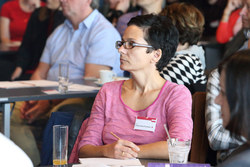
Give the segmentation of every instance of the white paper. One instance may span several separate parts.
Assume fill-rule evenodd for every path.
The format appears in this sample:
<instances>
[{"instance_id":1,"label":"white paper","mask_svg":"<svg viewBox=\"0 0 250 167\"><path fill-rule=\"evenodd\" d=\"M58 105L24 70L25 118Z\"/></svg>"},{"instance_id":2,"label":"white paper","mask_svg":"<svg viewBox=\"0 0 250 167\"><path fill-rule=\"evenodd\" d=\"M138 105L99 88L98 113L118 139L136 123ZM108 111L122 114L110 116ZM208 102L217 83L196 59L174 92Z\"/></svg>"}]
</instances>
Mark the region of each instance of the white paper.
<instances>
[{"instance_id":1,"label":"white paper","mask_svg":"<svg viewBox=\"0 0 250 167\"><path fill-rule=\"evenodd\" d=\"M81 167L113 167L117 167L134 166L142 166L141 161L140 163L139 159L130 159L124 160L109 158L80 158L79 160L82 166L78 166Z\"/></svg>"},{"instance_id":2,"label":"white paper","mask_svg":"<svg viewBox=\"0 0 250 167\"><path fill-rule=\"evenodd\" d=\"M50 90L43 90L44 93L49 94L60 94L60 92L58 90L54 89Z\"/></svg>"},{"instance_id":3,"label":"white paper","mask_svg":"<svg viewBox=\"0 0 250 167\"><path fill-rule=\"evenodd\" d=\"M23 81L6 81L0 82L0 88L10 89L17 88L21 88L38 87L58 87L58 83L57 81L41 80L27 80ZM101 89L98 87L83 85L79 84L75 84L69 83L69 87L68 91L93 91ZM52 94L58 94L59 92L52 91L48 92L47 93L45 89L45 93ZM57 91L57 88L56 89Z\"/></svg>"},{"instance_id":4,"label":"white paper","mask_svg":"<svg viewBox=\"0 0 250 167\"><path fill-rule=\"evenodd\" d=\"M20 82L24 84L28 84L29 86L29 84L37 87L49 87L58 86L58 82L56 81L42 80L29 80L25 81L18 81L16 82Z\"/></svg>"},{"instance_id":5,"label":"white paper","mask_svg":"<svg viewBox=\"0 0 250 167\"><path fill-rule=\"evenodd\" d=\"M18 88L35 87L49 87L58 86L58 82L54 81L42 80L28 80L26 81L8 81L0 82L0 88L4 88L9 89Z\"/></svg>"},{"instance_id":6,"label":"white paper","mask_svg":"<svg viewBox=\"0 0 250 167\"><path fill-rule=\"evenodd\" d=\"M101 89L98 87L84 85L78 84L71 84L69 87L68 91L93 91Z\"/></svg>"}]
</instances>

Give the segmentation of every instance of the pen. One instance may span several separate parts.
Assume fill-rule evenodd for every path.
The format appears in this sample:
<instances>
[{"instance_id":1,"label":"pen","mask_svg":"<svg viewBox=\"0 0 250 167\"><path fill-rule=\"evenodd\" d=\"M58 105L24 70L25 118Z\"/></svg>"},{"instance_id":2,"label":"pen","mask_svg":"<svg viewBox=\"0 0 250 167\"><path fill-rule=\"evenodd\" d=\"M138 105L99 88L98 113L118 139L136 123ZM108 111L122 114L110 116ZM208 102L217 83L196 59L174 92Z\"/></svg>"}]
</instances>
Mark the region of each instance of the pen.
<instances>
[{"instance_id":1,"label":"pen","mask_svg":"<svg viewBox=\"0 0 250 167\"><path fill-rule=\"evenodd\" d=\"M115 134L112 132L109 133L114 136L116 139L120 140L120 137L119 137ZM131 147L132 150L136 152L141 151L139 150L141 149L137 150ZM122 155L123 157L125 152L123 151L122 151Z\"/></svg>"},{"instance_id":2,"label":"pen","mask_svg":"<svg viewBox=\"0 0 250 167\"><path fill-rule=\"evenodd\" d=\"M109 133L114 136L116 139L120 140L120 138L112 132Z\"/></svg>"}]
</instances>

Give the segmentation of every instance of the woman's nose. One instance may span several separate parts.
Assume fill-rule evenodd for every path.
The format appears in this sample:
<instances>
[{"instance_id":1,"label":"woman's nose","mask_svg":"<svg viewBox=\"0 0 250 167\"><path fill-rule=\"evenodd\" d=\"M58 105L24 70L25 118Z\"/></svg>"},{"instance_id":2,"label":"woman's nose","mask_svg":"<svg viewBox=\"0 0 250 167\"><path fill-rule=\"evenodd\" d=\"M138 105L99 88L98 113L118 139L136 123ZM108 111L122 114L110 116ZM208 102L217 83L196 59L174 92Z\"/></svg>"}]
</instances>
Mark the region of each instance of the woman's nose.
<instances>
[{"instance_id":1,"label":"woman's nose","mask_svg":"<svg viewBox=\"0 0 250 167\"><path fill-rule=\"evenodd\" d=\"M125 52L125 50L126 50L124 46L122 45L118 50L118 51L120 54Z\"/></svg>"},{"instance_id":2,"label":"woman's nose","mask_svg":"<svg viewBox=\"0 0 250 167\"><path fill-rule=\"evenodd\" d=\"M244 5L240 13L241 16L245 16L247 13L247 7L248 6Z\"/></svg>"}]
</instances>

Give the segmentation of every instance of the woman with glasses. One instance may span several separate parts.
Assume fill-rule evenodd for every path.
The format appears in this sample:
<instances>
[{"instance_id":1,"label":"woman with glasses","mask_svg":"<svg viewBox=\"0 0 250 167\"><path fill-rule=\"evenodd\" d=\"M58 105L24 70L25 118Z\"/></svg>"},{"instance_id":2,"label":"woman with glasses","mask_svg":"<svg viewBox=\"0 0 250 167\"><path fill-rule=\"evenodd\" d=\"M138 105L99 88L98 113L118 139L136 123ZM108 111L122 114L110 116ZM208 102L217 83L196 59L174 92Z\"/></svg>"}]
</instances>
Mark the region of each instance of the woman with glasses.
<instances>
[{"instance_id":1,"label":"woman with glasses","mask_svg":"<svg viewBox=\"0 0 250 167\"><path fill-rule=\"evenodd\" d=\"M116 47L120 54L120 68L130 72L131 78L127 80L110 82L103 85L98 94L95 100L87 126L82 125L83 134L80 138L78 148L80 157L106 157L122 159L135 158L143 158L168 159L167 135L163 125L166 124L169 130L170 136L179 140L190 140L192 137L192 131L193 125L191 115L191 94L185 86L175 84L165 80L160 76L159 72L174 54L178 43L178 32L174 25L165 17L153 15L142 15L131 19L121 41L116 42Z\"/></svg>"}]
</instances>

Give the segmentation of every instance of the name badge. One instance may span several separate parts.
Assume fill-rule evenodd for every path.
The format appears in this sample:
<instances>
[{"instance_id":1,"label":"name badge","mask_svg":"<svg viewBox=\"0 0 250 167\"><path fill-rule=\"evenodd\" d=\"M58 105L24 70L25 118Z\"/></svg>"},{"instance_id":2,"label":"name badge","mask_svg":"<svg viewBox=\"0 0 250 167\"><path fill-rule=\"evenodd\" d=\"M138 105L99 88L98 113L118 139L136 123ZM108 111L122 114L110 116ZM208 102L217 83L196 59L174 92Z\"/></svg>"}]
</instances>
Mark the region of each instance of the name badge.
<instances>
[{"instance_id":1,"label":"name badge","mask_svg":"<svg viewBox=\"0 0 250 167\"><path fill-rule=\"evenodd\" d=\"M142 117L136 117L136 119L134 127L135 130L141 130L154 132L155 130L157 120L156 118Z\"/></svg>"}]
</instances>

